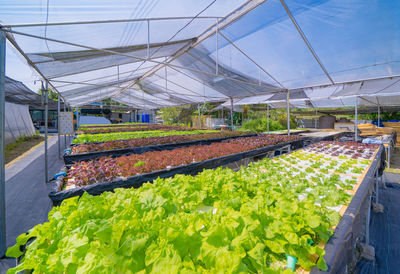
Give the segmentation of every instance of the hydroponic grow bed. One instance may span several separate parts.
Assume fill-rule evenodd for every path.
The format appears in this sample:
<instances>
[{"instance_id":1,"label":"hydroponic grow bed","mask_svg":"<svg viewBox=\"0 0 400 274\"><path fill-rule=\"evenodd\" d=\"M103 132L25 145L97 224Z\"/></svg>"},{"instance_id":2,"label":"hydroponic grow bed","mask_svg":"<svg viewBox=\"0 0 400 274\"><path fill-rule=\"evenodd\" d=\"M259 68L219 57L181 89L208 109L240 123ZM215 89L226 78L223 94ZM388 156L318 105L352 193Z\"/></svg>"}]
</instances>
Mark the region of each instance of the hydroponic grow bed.
<instances>
[{"instance_id":1,"label":"hydroponic grow bed","mask_svg":"<svg viewBox=\"0 0 400 274\"><path fill-rule=\"evenodd\" d=\"M66 198L81 195L85 192L95 195L121 187L140 187L144 182L151 181L159 177L165 178L180 174L192 175L196 174L204 169L213 168L241 160L247 158L259 156L265 154L270 151L274 151L286 146L292 146L292 148L302 147L302 141L300 137L293 136L259 135L261 136L242 137L204 145L176 148L171 150L144 152L143 154L132 154L128 156L123 156L115 158L107 157L102 157L88 162L84 161L78 162L71 166L67 167L62 171L68 173L65 178L61 176L54 184L53 191L48 195L56 205Z\"/></svg>"},{"instance_id":2,"label":"hydroponic grow bed","mask_svg":"<svg viewBox=\"0 0 400 274\"><path fill-rule=\"evenodd\" d=\"M319 151L301 150L273 159L264 159L236 172L226 169L206 170L196 176L177 175L173 178L161 179L137 189L116 189L115 193L106 192L98 196L91 196L87 194L64 201L60 207L56 207L49 213L49 222L36 227L17 239L17 245L9 249L7 255L15 257L25 254L20 265L12 271L32 269L44 272L61 272L69 270L88 272L104 271L161 272L266 272L277 273L290 270L284 270L288 258L295 260L294 269L298 272L309 271L315 266L322 270L334 271L335 265L330 265L329 240L335 230L334 241L339 239L335 229L342 228L343 221L348 222L348 212L360 203L359 192L369 183L378 164L382 149L375 145L361 146L366 150L365 157L343 155L333 156ZM350 170L347 174L340 174L336 171L325 168L333 165L333 161ZM28 245L24 254L18 248L34 237L34 241ZM328 265L323 258L326 244ZM331 142L334 147L344 145ZM344 218L340 221L345 206ZM370 159L364 158L371 153ZM298 158L298 162L290 163Z\"/></svg>"},{"instance_id":3,"label":"hydroponic grow bed","mask_svg":"<svg viewBox=\"0 0 400 274\"><path fill-rule=\"evenodd\" d=\"M94 144L82 144L71 148L71 153L67 152L63 154L64 163L68 165L72 164L77 161L89 160L100 157L105 156L117 157L134 153L136 154L140 154L144 152L153 151L170 150L175 148L196 145L207 145L213 143L235 138L256 136L256 134L246 134L246 132L241 132L237 135L236 132L226 132L195 134L159 137L139 138L128 140L112 141ZM88 151L81 153L76 153L79 151Z\"/></svg>"},{"instance_id":4,"label":"hydroponic grow bed","mask_svg":"<svg viewBox=\"0 0 400 274\"><path fill-rule=\"evenodd\" d=\"M155 130L151 131L144 131L122 132L107 133L89 134L84 134L78 135L72 140L72 144L95 143L110 141L119 140L125 140L138 138L155 137L172 136L176 135L199 134L206 133L219 132L214 130L200 130L178 131L170 131Z\"/></svg>"},{"instance_id":5,"label":"hydroponic grow bed","mask_svg":"<svg viewBox=\"0 0 400 274\"><path fill-rule=\"evenodd\" d=\"M163 125L153 124L149 124L147 125L127 125L103 127L82 127L78 128L77 133L78 134L95 134L102 133L123 132L147 131L157 130L166 131L189 131L196 130L198 129L179 126Z\"/></svg>"}]
</instances>

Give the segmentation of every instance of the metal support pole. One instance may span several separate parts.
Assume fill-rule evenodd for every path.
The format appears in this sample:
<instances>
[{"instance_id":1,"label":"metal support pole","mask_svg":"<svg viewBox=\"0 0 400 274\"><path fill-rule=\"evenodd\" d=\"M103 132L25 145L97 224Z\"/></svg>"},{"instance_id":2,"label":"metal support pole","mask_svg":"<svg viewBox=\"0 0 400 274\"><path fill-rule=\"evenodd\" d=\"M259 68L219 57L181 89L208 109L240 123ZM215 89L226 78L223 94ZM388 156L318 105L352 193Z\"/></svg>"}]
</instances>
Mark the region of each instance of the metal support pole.
<instances>
[{"instance_id":1,"label":"metal support pole","mask_svg":"<svg viewBox=\"0 0 400 274\"><path fill-rule=\"evenodd\" d=\"M120 79L119 66L117 66L117 84L119 88L120 86Z\"/></svg>"},{"instance_id":2,"label":"metal support pole","mask_svg":"<svg viewBox=\"0 0 400 274\"><path fill-rule=\"evenodd\" d=\"M77 129L78 129L80 125L79 120L80 116L79 111L79 107L77 107L76 110L77 124Z\"/></svg>"},{"instance_id":3,"label":"metal support pole","mask_svg":"<svg viewBox=\"0 0 400 274\"><path fill-rule=\"evenodd\" d=\"M269 122L270 118L269 109L269 104L267 104L267 133L269 133L269 124L270 120Z\"/></svg>"},{"instance_id":4,"label":"metal support pole","mask_svg":"<svg viewBox=\"0 0 400 274\"><path fill-rule=\"evenodd\" d=\"M4 256L6 252L6 225L5 202L5 144L5 64L6 38L5 34L0 28L0 259Z\"/></svg>"},{"instance_id":5,"label":"metal support pole","mask_svg":"<svg viewBox=\"0 0 400 274\"><path fill-rule=\"evenodd\" d=\"M379 175L379 171L380 170L376 169L376 173L375 177L376 175L375 182L375 192L376 199L375 201L377 205L379 202L379 179L378 181Z\"/></svg>"},{"instance_id":6,"label":"metal support pole","mask_svg":"<svg viewBox=\"0 0 400 274\"><path fill-rule=\"evenodd\" d=\"M201 119L200 108L200 104L198 104L198 127L200 130L201 126Z\"/></svg>"},{"instance_id":7,"label":"metal support pole","mask_svg":"<svg viewBox=\"0 0 400 274\"><path fill-rule=\"evenodd\" d=\"M45 85L45 181L47 184L48 180L48 83L46 80Z\"/></svg>"},{"instance_id":8,"label":"metal support pole","mask_svg":"<svg viewBox=\"0 0 400 274\"><path fill-rule=\"evenodd\" d=\"M64 147L66 150L67 146L67 136L68 135L64 134ZM66 103L67 102L63 101L64 105L64 112L66 112Z\"/></svg>"},{"instance_id":9,"label":"metal support pole","mask_svg":"<svg viewBox=\"0 0 400 274\"><path fill-rule=\"evenodd\" d=\"M365 242L367 247L369 244L369 230L370 220L371 206L371 202L372 196L370 196L369 199L368 207L368 211L366 217L366 233L365 238L366 236L366 240Z\"/></svg>"},{"instance_id":10,"label":"metal support pole","mask_svg":"<svg viewBox=\"0 0 400 274\"><path fill-rule=\"evenodd\" d=\"M358 126L357 128L358 122L358 98L356 98L355 107L355 123L354 127L355 133L355 141L359 140L358 139Z\"/></svg>"},{"instance_id":11,"label":"metal support pole","mask_svg":"<svg viewBox=\"0 0 400 274\"><path fill-rule=\"evenodd\" d=\"M151 58L150 57L150 22L151 21L147 20L147 59Z\"/></svg>"},{"instance_id":12,"label":"metal support pole","mask_svg":"<svg viewBox=\"0 0 400 274\"><path fill-rule=\"evenodd\" d=\"M61 157L61 151L60 134L60 123L59 119L60 115L60 100L61 100L60 96L58 96L57 107L57 123L58 139L58 155L60 159Z\"/></svg>"},{"instance_id":13,"label":"metal support pole","mask_svg":"<svg viewBox=\"0 0 400 274\"><path fill-rule=\"evenodd\" d=\"M380 127L380 106L378 106L378 127Z\"/></svg>"},{"instance_id":14,"label":"metal support pole","mask_svg":"<svg viewBox=\"0 0 400 274\"><path fill-rule=\"evenodd\" d=\"M230 100L231 104L231 114L230 112L231 116L231 128L233 132L233 99L231 96Z\"/></svg>"},{"instance_id":15,"label":"metal support pole","mask_svg":"<svg viewBox=\"0 0 400 274\"><path fill-rule=\"evenodd\" d=\"M318 116L317 112L317 108L315 111L315 129L317 129L317 114Z\"/></svg>"},{"instance_id":16,"label":"metal support pole","mask_svg":"<svg viewBox=\"0 0 400 274\"><path fill-rule=\"evenodd\" d=\"M168 77L167 70L167 66L164 67L165 71L165 92L168 93ZM166 59L165 57L165 61L166 63Z\"/></svg>"},{"instance_id":17,"label":"metal support pole","mask_svg":"<svg viewBox=\"0 0 400 274\"><path fill-rule=\"evenodd\" d=\"M216 26L216 30L215 34L216 38L216 75L218 75L219 70L218 66L219 66L218 62L219 64L218 58L219 60L218 51L218 46L219 48L218 41L218 31L219 33L218 26L218 20L217 18Z\"/></svg>"},{"instance_id":18,"label":"metal support pole","mask_svg":"<svg viewBox=\"0 0 400 274\"><path fill-rule=\"evenodd\" d=\"M287 134L289 137L290 133L290 113L289 108L290 92L288 89L287 94L287 101L286 99L287 105Z\"/></svg>"}]
</instances>

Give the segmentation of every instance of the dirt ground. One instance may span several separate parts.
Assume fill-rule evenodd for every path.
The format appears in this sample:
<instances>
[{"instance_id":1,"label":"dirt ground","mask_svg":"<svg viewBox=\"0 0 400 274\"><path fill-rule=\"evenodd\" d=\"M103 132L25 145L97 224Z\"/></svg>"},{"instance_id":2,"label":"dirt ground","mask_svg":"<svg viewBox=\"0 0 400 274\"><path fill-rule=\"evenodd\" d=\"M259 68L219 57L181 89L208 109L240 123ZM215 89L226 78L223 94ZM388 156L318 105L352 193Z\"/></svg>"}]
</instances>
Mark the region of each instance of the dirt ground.
<instances>
[{"instance_id":1,"label":"dirt ground","mask_svg":"<svg viewBox=\"0 0 400 274\"><path fill-rule=\"evenodd\" d=\"M35 136L19 138L17 141L6 146L5 153L5 162L6 164L10 162L30 149L36 145L40 143L45 140L44 136L39 135L35 135Z\"/></svg>"}]
</instances>

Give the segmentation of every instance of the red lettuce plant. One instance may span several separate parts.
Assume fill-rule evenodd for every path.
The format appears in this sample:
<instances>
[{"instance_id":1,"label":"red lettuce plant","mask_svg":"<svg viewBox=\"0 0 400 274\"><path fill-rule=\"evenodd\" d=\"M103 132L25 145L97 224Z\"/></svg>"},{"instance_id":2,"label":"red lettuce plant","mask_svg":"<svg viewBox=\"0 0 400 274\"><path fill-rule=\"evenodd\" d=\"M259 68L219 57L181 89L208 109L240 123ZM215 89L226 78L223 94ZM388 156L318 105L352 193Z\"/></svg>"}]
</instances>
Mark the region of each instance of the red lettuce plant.
<instances>
[{"instance_id":1,"label":"red lettuce plant","mask_svg":"<svg viewBox=\"0 0 400 274\"><path fill-rule=\"evenodd\" d=\"M67 185L72 186L81 186L88 185L100 182L110 182L115 179L121 177L128 177L136 175L192 163L252 150L262 147L274 145L280 143L299 139L299 136L292 136L270 135L265 134L253 137L246 137L234 139L208 145L201 145L178 148L170 150L145 152L141 154L133 154L116 158L106 157L102 157L94 160L77 162L73 165L67 175Z\"/></svg>"},{"instance_id":2,"label":"red lettuce plant","mask_svg":"<svg viewBox=\"0 0 400 274\"><path fill-rule=\"evenodd\" d=\"M152 145L167 144L180 143L190 141L204 140L209 139L229 137L242 135L251 134L251 132L240 132L223 131L217 132L198 134L182 135L177 135L160 137L138 138L123 140L108 141L100 143L92 144L81 144L74 146L71 150L72 154L84 153L104 151L118 149L139 147Z\"/></svg>"}]
</instances>

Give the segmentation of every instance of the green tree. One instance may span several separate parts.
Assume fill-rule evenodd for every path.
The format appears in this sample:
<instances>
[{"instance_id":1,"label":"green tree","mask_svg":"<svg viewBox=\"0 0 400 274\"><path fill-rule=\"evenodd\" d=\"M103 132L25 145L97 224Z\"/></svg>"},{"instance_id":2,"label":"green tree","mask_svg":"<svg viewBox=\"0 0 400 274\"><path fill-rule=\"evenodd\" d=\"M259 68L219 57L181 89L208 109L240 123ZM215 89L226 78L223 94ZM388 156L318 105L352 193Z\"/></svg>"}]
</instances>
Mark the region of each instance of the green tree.
<instances>
[{"instance_id":1,"label":"green tree","mask_svg":"<svg viewBox=\"0 0 400 274\"><path fill-rule=\"evenodd\" d=\"M52 91L49 87L48 89L48 93L49 99L53 100L54 101L58 101L58 93L54 91ZM42 93L44 97L44 91L45 90L39 89L37 93L40 95L42 95Z\"/></svg>"},{"instance_id":2,"label":"green tree","mask_svg":"<svg viewBox=\"0 0 400 274\"><path fill-rule=\"evenodd\" d=\"M266 132L268 128L268 123L266 107L265 105L265 110L259 111L247 110L247 117L248 117L247 121L244 121L241 129L256 132ZM287 129L287 116L286 111L282 110L270 109L269 114L270 114L269 123L269 130L271 131L282 130ZM290 115L290 126L292 129L297 127L297 123L294 115Z\"/></svg>"},{"instance_id":3,"label":"green tree","mask_svg":"<svg viewBox=\"0 0 400 274\"><path fill-rule=\"evenodd\" d=\"M179 121L179 116L181 113L186 107L184 106L180 106L176 107L171 107L161 108L163 109L159 110L158 115L160 115L162 117L164 124L169 124L169 125L183 122L184 121Z\"/></svg>"}]
</instances>

